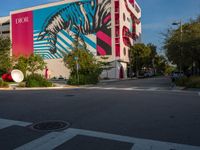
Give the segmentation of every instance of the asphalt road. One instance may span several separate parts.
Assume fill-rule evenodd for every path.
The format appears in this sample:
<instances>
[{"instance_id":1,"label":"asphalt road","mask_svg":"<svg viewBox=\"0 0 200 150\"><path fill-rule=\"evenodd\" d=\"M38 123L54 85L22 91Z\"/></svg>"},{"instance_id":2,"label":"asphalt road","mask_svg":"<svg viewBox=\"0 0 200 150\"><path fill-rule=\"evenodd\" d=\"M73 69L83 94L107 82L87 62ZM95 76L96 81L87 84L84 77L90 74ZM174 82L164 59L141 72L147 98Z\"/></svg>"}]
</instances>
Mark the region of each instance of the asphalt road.
<instances>
[{"instance_id":1,"label":"asphalt road","mask_svg":"<svg viewBox=\"0 0 200 150\"><path fill-rule=\"evenodd\" d=\"M200 98L198 91L178 91L171 88L171 84L169 78L150 78L152 79L130 80L117 82L103 83L96 86L77 89L55 90L16 91L0 91L0 149L4 150L17 148L29 143L25 149L31 149L30 147L36 144L34 149L50 149L73 150L159 150L163 150L158 146L169 145L174 145L171 143L185 144L172 147L167 150L191 150L196 150L200 149ZM60 120L69 122L71 124L70 129L63 131L57 141L48 142L47 138L52 139L58 137L58 133L34 131L27 127L28 124L35 123L47 120ZM23 121L20 125L12 120ZM42 148L37 148L45 143L45 139L47 144ZM189 145L197 146L195 147L186 147ZM36 142L31 142L36 139ZM165 142L160 144L160 141ZM6 124L4 128L3 124Z\"/></svg>"}]
</instances>

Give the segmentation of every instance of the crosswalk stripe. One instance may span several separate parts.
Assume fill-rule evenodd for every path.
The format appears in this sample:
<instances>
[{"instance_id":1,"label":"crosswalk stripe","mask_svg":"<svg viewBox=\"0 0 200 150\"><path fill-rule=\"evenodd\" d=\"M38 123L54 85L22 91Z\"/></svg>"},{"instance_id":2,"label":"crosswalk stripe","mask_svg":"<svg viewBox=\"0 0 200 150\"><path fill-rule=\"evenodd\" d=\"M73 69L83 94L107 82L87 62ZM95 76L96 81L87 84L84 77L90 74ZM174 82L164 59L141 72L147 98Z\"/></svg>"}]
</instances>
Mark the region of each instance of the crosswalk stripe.
<instances>
[{"instance_id":1,"label":"crosswalk stripe","mask_svg":"<svg viewBox=\"0 0 200 150\"><path fill-rule=\"evenodd\" d=\"M113 134L106 133L102 132L91 131L79 129L72 129L75 133L76 131L78 135L83 135L88 136L105 139L117 141L130 143L134 144L131 150L200 150L200 147L196 146L195 146L180 144L165 142L156 141L152 140L136 138L132 137L124 136Z\"/></svg>"},{"instance_id":2,"label":"crosswalk stripe","mask_svg":"<svg viewBox=\"0 0 200 150\"><path fill-rule=\"evenodd\" d=\"M16 125L24 127L30 125L31 123L19 121L10 120L6 119L0 119L0 129L1 129L11 126Z\"/></svg>"},{"instance_id":3,"label":"crosswalk stripe","mask_svg":"<svg viewBox=\"0 0 200 150\"><path fill-rule=\"evenodd\" d=\"M31 143L28 143L17 148L14 150L51 150L57 147L67 141L71 139L76 136L76 133L75 132L71 132L71 131L72 130L68 129L66 130L65 130L61 132L53 132L46 135L40 138L30 142Z\"/></svg>"},{"instance_id":4,"label":"crosswalk stripe","mask_svg":"<svg viewBox=\"0 0 200 150\"><path fill-rule=\"evenodd\" d=\"M125 88L117 87L81 87L84 89L92 89L107 90L115 90L130 91L156 91L159 90L157 91L162 90L157 87L146 88L136 87Z\"/></svg>"},{"instance_id":5,"label":"crosswalk stripe","mask_svg":"<svg viewBox=\"0 0 200 150\"><path fill-rule=\"evenodd\" d=\"M200 148L200 147L196 146L172 143L168 142L164 142L152 140L137 138L119 135L101 132L78 129L76 129L70 128L60 132L53 132L46 135L42 137L15 149L16 150L51 150L59 146L73 138L78 135L87 136L91 137L104 139L129 143L134 145L131 149L132 150L199 150Z\"/></svg>"},{"instance_id":6,"label":"crosswalk stripe","mask_svg":"<svg viewBox=\"0 0 200 150\"><path fill-rule=\"evenodd\" d=\"M194 91L190 91L178 89L170 89L166 87L165 88L163 87L148 87L150 88L144 87L131 87L127 88L119 87L107 87L97 86L91 87L87 86L89 87L85 86L87 87L79 87L79 89L95 90L108 90L119 91L117 90L122 91L143 91L152 92L156 91L161 92L169 92L186 94L193 93L196 95L197 93L200 97L200 93Z\"/></svg>"},{"instance_id":7,"label":"crosswalk stripe","mask_svg":"<svg viewBox=\"0 0 200 150\"><path fill-rule=\"evenodd\" d=\"M149 88L149 90L154 91L158 90L158 88L156 87L151 87L153 88Z\"/></svg>"}]
</instances>

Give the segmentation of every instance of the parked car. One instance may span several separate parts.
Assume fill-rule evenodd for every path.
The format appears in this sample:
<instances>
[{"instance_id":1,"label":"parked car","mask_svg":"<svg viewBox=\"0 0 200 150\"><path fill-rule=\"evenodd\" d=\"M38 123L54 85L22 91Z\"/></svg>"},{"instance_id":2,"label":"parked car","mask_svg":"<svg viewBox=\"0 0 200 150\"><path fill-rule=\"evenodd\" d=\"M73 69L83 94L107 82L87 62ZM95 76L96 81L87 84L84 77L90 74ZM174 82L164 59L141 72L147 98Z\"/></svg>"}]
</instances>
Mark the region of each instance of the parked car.
<instances>
[{"instance_id":1,"label":"parked car","mask_svg":"<svg viewBox=\"0 0 200 150\"><path fill-rule=\"evenodd\" d=\"M184 77L184 73L179 71L174 71L176 72L172 72L171 77L172 81L176 81L175 80L180 78L183 77Z\"/></svg>"},{"instance_id":2,"label":"parked car","mask_svg":"<svg viewBox=\"0 0 200 150\"><path fill-rule=\"evenodd\" d=\"M151 71L146 72L144 73L144 77L151 77L155 74Z\"/></svg>"}]
</instances>

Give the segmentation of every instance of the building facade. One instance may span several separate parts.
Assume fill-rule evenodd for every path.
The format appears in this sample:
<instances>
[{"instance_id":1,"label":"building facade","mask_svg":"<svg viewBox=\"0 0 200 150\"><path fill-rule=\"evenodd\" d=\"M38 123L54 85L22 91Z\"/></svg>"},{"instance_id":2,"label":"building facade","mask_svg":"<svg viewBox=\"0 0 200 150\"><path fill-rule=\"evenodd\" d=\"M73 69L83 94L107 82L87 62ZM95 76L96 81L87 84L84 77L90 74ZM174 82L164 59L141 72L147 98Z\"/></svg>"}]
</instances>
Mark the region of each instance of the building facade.
<instances>
[{"instance_id":1,"label":"building facade","mask_svg":"<svg viewBox=\"0 0 200 150\"><path fill-rule=\"evenodd\" d=\"M109 78L127 78L127 69L129 61L129 48L135 43L140 42L141 38L141 24L140 20L141 16L141 10L137 3L133 0L67 0L33 7L14 11L10 13L11 30L10 34L12 42L12 55L17 57L18 56L23 55L27 56L33 53L41 55L47 64L47 66L51 73L51 77L57 77L61 76L65 78L69 77L70 72L64 65L62 60L63 56L63 53L69 53L72 49L72 43L77 35L86 43L87 49L95 55L100 61L102 56L107 56L110 63L111 61L113 67L109 72ZM101 77L105 77L104 71Z\"/></svg>"},{"instance_id":2,"label":"building facade","mask_svg":"<svg viewBox=\"0 0 200 150\"><path fill-rule=\"evenodd\" d=\"M10 17L8 16L6 17L0 17L0 36L6 37L10 37Z\"/></svg>"}]
</instances>

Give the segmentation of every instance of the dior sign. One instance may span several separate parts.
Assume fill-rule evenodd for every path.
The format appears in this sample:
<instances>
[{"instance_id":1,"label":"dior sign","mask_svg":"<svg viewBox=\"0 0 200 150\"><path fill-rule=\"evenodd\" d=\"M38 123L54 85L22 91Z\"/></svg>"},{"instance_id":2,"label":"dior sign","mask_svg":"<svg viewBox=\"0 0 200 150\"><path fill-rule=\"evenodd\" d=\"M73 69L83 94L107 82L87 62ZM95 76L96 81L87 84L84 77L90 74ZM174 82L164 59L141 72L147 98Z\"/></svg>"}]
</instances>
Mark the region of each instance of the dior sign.
<instances>
[{"instance_id":1,"label":"dior sign","mask_svg":"<svg viewBox=\"0 0 200 150\"><path fill-rule=\"evenodd\" d=\"M29 17L23 17L21 18L17 18L16 20L16 24L21 24L29 22Z\"/></svg>"}]
</instances>

